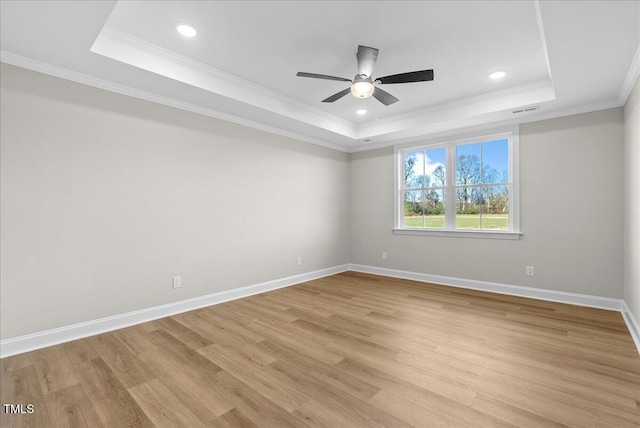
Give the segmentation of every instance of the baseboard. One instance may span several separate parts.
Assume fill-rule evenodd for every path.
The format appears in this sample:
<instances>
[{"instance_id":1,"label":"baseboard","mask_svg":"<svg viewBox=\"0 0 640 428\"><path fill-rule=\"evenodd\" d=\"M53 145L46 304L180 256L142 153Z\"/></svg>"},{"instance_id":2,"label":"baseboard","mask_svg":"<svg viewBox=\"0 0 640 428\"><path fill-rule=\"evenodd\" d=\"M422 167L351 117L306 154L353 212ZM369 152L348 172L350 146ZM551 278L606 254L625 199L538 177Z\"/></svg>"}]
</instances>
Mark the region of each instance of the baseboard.
<instances>
[{"instance_id":1,"label":"baseboard","mask_svg":"<svg viewBox=\"0 0 640 428\"><path fill-rule=\"evenodd\" d=\"M0 340L0 359L22 353L75 340L153 320L253 295L344 272L348 270L348 265L341 265L310 272L206 295L116 315L16 337Z\"/></svg>"},{"instance_id":2,"label":"baseboard","mask_svg":"<svg viewBox=\"0 0 640 428\"><path fill-rule=\"evenodd\" d=\"M625 301L623 301L623 307L622 314L632 338L638 350L639 355L640 353L640 325L627 305Z\"/></svg>"},{"instance_id":3,"label":"baseboard","mask_svg":"<svg viewBox=\"0 0 640 428\"><path fill-rule=\"evenodd\" d=\"M2 340L0 340L0 358L3 358L75 340L153 320L281 288L347 271L352 271L405 279L502 294L597 308L621 312L636 346L640 354L640 326L624 301L625 300L528 287L413 272L355 264L345 264L302 274L197 297L80 323Z\"/></svg>"},{"instance_id":4,"label":"baseboard","mask_svg":"<svg viewBox=\"0 0 640 428\"><path fill-rule=\"evenodd\" d=\"M468 289L491 292L495 293L529 298L597 308L601 309L619 311L622 315L637 349L640 355L640 326L629 309L624 300L597 296L520 286L459 278L406 271L356 264L349 264L349 270L359 272L412 280Z\"/></svg>"},{"instance_id":5,"label":"baseboard","mask_svg":"<svg viewBox=\"0 0 640 428\"><path fill-rule=\"evenodd\" d=\"M558 291L475 280L413 272L354 264L349 264L350 270L360 272L432 283L456 287L490 292L509 295L570 304L574 305L591 307L609 310L622 311L622 299L617 299Z\"/></svg>"}]
</instances>

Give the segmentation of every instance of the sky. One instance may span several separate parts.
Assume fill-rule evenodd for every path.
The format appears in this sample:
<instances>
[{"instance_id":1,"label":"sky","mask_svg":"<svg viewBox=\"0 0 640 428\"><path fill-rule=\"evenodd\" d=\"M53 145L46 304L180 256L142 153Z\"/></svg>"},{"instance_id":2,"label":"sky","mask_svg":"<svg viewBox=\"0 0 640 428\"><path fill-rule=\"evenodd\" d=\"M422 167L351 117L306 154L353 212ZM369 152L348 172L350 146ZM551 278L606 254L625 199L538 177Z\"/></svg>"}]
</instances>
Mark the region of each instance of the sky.
<instances>
[{"instance_id":1,"label":"sky","mask_svg":"<svg viewBox=\"0 0 640 428\"><path fill-rule=\"evenodd\" d=\"M456 156L461 155L475 155L479 158L482 157L483 165L493 168L500 174L504 171L508 171L508 166L509 162L508 155L508 139L500 139L479 143L475 143L457 146ZM446 166L446 148L438 148L416 153L416 162L413 170L415 175L421 175L425 173L431 175L438 166ZM426 159L424 154L426 152Z\"/></svg>"}]
</instances>

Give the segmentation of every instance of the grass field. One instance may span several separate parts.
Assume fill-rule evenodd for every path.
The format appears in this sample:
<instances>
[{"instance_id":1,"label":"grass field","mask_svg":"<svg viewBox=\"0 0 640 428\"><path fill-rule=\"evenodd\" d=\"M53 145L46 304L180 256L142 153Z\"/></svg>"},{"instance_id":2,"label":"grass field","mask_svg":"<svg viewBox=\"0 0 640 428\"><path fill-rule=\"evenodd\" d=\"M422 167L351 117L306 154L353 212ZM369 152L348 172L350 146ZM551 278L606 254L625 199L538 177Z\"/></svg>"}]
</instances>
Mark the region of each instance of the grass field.
<instances>
[{"instance_id":1,"label":"grass field","mask_svg":"<svg viewBox=\"0 0 640 428\"><path fill-rule=\"evenodd\" d=\"M445 220L444 215L430 215L424 217L424 226L422 216L410 217L405 217L405 227L445 228ZM482 229L508 230L508 214L484 214L482 217ZM481 218L479 214L474 215L468 214L456 215L456 229L480 229Z\"/></svg>"}]
</instances>

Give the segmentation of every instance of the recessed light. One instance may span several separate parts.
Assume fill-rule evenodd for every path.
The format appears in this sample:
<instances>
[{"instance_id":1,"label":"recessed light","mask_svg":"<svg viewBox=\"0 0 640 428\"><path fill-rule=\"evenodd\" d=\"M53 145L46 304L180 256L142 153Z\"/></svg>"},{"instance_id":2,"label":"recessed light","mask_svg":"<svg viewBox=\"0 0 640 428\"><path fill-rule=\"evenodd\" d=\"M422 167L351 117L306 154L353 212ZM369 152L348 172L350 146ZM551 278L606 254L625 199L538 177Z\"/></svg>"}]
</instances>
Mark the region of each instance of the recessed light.
<instances>
[{"instance_id":1,"label":"recessed light","mask_svg":"<svg viewBox=\"0 0 640 428\"><path fill-rule=\"evenodd\" d=\"M502 71L498 71L491 73L489 76L490 78L495 80L503 78L506 74L506 72Z\"/></svg>"},{"instance_id":2,"label":"recessed light","mask_svg":"<svg viewBox=\"0 0 640 428\"><path fill-rule=\"evenodd\" d=\"M367 111L366 109L360 109L355 112L359 115L364 115L368 112Z\"/></svg>"},{"instance_id":3,"label":"recessed light","mask_svg":"<svg viewBox=\"0 0 640 428\"><path fill-rule=\"evenodd\" d=\"M178 32L182 35L186 37L194 37L197 33L197 31L192 26L184 24L179 24L176 28Z\"/></svg>"}]
</instances>

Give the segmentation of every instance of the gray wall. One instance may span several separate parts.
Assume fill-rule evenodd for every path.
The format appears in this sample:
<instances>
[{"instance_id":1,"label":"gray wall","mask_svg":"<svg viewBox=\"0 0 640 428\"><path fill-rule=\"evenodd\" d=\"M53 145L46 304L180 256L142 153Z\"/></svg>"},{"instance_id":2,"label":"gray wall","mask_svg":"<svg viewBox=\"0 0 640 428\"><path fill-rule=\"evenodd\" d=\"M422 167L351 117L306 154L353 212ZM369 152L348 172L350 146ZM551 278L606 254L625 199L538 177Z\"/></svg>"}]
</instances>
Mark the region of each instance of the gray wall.
<instances>
[{"instance_id":1,"label":"gray wall","mask_svg":"<svg viewBox=\"0 0 640 428\"><path fill-rule=\"evenodd\" d=\"M524 236L518 241L393 235L393 150L386 148L351 155L58 79L3 64L1 81L0 214L0 310L1 338L7 338L347 263L353 263L433 274L610 297L624 298L640 320L640 241L638 84L625 107L522 125L520 130L521 226ZM171 276L182 275L183 289L171 289ZM524 265L535 265L536 277L525 277ZM303 267L295 267L295 256L303 256ZM381 260L381 251L389 252L389 260ZM623 192L623 161L627 173Z\"/></svg>"},{"instance_id":2,"label":"gray wall","mask_svg":"<svg viewBox=\"0 0 640 428\"><path fill-rule=\"evenodd\" d=\"M624 167L625 177L624 200L625 228L624 245L624 298L636 320L640 322L640 84L638 79L624 108L625 122L624 156L625 162Z\"/></svg>"},{"instance_id":3,"label":"gray wall","mask_svg":"<svg viewBox=\"0 0 640 428\"><path fill-rule=\"evenodd\" d=\"M616 298L623 296L623 171L623 108L618 108L520 125L520 161L521 239L516 241L502 240L393 235L393 150L388 148L351 154L350 177L352 205L351 214L351 263L431 274ZM535 265L535 277L525 277L525 265ZM388 260L381 260L381 251L388 251Z\"/></svg>"},{"instance_id":4,"label":"gray wall","mask_svg":"<svg viewBox=\"0 0 640 428\"><path fill-rule=\"evenodd\" d=\"M0 287L1 338L7 338L347 263L349 259L348 210L348 154L335 151L70 82L3 64L1 71L1 230ZM172 290L171 276L182 275L183 289ZM295 267L295 256L303 256L303 266Z\"/></svg>"}]
</instances>

